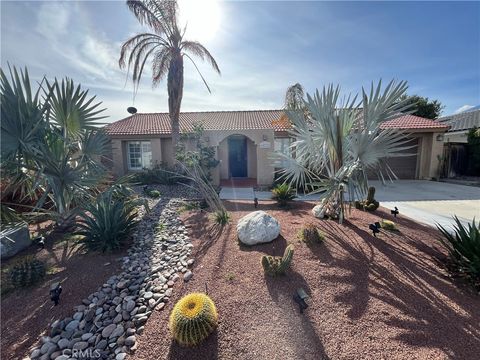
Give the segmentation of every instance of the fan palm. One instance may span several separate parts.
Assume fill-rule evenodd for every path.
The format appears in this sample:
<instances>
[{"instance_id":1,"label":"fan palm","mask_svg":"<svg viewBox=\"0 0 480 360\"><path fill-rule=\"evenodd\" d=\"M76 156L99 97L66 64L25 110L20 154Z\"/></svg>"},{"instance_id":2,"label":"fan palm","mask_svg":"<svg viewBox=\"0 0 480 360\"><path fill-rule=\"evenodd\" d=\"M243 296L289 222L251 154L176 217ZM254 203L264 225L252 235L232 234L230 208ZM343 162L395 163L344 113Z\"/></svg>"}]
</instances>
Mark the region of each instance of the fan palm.
<instances>
[{"instance_id":1,"label":"fan palm","mask_svg":"<svg viewBox=\"0 0 480 360\"><path fill-rule=\"evenodd\" d=\"M207 49L197 41L184 40L185 30L180 30L177 17L178 9L177 2L169 0L127 0L127 5L141 24L149 27L152 32L137 34L125 42L121 49L119 64L120 68L127 67L128 71L132 70L132 80L137 87L142 76L147 59L152 59L152 76L153 86L157 86L167 75L168 105L172 131L172 144L175 150L179 140L179 118L181 103L183 95L184 71L184 58L188 59L193 63L208 91L212 92L192 57L195 56L210 63L214 70L220 74L220 70L216 61Z\"/></svg>"},{"instance_id":2,"label":"fan palm","mask_svg":"<svg viewBox=\"0 0 480 360\"><path fill-rule=\"evenodd\" d=\"M398 100L408 87L405 82L390 82L382 93L381 80L376 87L372 84L369 94L362 88L362 100L357 102L357 96L348 96L341 101L339 87L331 85L323 89L321 93L317 90L313 97L307 94L305 103L306 112L286 111L292 123L291 136L297 140L291 144L294 156L286 154L277 154L286 166L281 171L281 177L287 180L292 185L304 187L314 187L323 197L322 205L334 211L341 221L344 215L344 193L348 192L350 201L363 198L368 188L367 172L375 171L381 180L396 178L388 163L388 158L400 156L409 156L403 151L410 148L406 134L396 129L381 129L380 124L401 115L400 112L407 110L404 102Z\"/></svg>"}]
</instances>

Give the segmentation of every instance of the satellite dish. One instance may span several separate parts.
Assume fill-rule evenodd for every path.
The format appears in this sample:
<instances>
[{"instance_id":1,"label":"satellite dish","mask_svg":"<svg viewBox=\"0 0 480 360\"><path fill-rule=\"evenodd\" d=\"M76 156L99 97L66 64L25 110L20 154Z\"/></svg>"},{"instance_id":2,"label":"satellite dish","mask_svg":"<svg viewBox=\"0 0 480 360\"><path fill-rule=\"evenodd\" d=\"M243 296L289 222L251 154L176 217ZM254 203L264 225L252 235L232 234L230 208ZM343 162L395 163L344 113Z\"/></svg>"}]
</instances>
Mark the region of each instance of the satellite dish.
<instances>
[{"instance_id":1,"label":"satellite dish","mask_svg":"<svg viewBox=\"0 0 480 360\"><path fill-rule=\"evenodd\" d=\"M128 113L133 114L137 113L137 109L134 107L128 107L127 110Z\"/></svg>"}]
</instances>

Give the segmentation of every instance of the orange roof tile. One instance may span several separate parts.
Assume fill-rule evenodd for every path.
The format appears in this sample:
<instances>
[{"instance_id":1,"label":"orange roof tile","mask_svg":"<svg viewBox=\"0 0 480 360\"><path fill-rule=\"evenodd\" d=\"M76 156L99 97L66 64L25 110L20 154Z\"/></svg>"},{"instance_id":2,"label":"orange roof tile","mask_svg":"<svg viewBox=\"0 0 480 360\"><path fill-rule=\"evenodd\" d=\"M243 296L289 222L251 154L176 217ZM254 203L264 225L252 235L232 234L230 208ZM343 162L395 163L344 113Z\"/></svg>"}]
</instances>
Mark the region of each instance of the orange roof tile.
<instances>
[{"instance_id":1,"label":"orange roof tile","mask_svg":"<svg viewBox=\"0 0 480 360\"><path fill-rule=\"evenodd\" d=\"M391 128L402 129L440 129L447 130L449 127L437 121L413 115L404 115L397 118L385 122L380 125L381 129Z\"/></svg>"}]
</instances>

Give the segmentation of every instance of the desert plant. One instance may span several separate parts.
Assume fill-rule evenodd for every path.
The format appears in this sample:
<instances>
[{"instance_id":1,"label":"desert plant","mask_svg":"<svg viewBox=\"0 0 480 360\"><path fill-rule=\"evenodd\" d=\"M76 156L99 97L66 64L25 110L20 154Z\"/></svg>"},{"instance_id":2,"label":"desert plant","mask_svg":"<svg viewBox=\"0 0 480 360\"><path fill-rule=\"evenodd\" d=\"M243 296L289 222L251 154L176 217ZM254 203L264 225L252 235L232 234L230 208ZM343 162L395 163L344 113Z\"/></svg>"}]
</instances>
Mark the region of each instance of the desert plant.
<instances>
[{"instance_id":1,"label":"desert plant","mask_svg":"<svg viewBox=\"0 0 480 360\"><path fill-rule=\"evenodd\" d=\"M152 58L152 80L155 87L167 76L168 107L172 130L172 145L174 150L176 149L180 138L179 119L181 103L183 95L184 75L184 59L190 59L209 92L210 89L191 56L195 56L208 62L214 70L220 74L220 70L215 59L203 45L196 41L189 41L184 38L186 27L182 31L178 21L178 10L177 1L165 0L127 0L127 6L142 25L148 26L154 33L143 33L133 36L122 45L119 62L121 68L132 69L132 79L135 85L139 85L147 59Z\"/></svg>"},{"instance_id":2,"label":"desert plant","mask_svg":"<svg viewBox=\"0 0 480 360\"><path fill-rule=\"evenodd\" d=\"M266 274L273 276L283 275L287 270L290 266L293 256L294 249L293 245L288 245L282 257L278 257L266 255L263 255L261 259L262 266Z\"/></svg>"},{"instance_id":3,"label":"desert plant","mask_svg":"<svg viewBox=\"0 0 480 360\"><path fill-rule=\"evenodd\" d=\"M305 242L309 244L314 244L323 242L324 238L324 236L314 224L311 223L306 225L301 229L300 234L300 238Z\"/></svg>"},{"instance_id":4,"label":"desert plant","mask_svg":"<svg viewBox=\"0 0 480 360\"><path fill-rule=\"evenodd\" d=\"M147 190L147 195L152 198L159 198L161 195L160 191L156 190L149 190L148 192Z\"/></svg>"},{"instance_id":5,"label":"desert plant","mask_svg":"<svg viewBox=\"0 0 480 360\"><path fill-rule=\"evenodd\" d=\"M363 198L368 190L367 173L375 171L380 179L396 177L388 165L388 158L399 156L409 156L403 151L411 148L408 144L408 139L402 131L394 128L382 128L381 123L401 116L401 112L407 110L406 101L397 101L407 90L406 82L390 82L382 92L381 80L376 87L373 83L369 92L362 89L362 99L357 103L357 96L340 97L340 87L331 85L324 88L322 92L317 91L314 96L307 95L305 102L306 112L286 111L293 126L289 135L297 140L291 146L295 151L290 154L276 153L280 163L284 165L281 171L283 180L288 182L292 187L303 186L311 186L326 199L324 207L333 207L340 223L345 218L345 192L352 202Z\"/></svg>"},{"instance_id":6,"label":"desert plant","mask_svg":"<svg viewBox=\"0 0 480 360\"><path fill-rule=\"evenodd\" d=\"M45 275L46 271L45 264L41 261L37 259L32 256L27 256L14 264L8 271L8 279L12 287L27 287L32 285L36 283L42 279Z\"/></svg>"},{"instance_id":7,"label":"desert plant","mask_svg":"<svg viewBox=\"0 0 480 360\"><path fill-rule=\"evenodd\" d=\"M362 201L355 201L354 204L356 209L362 210L366 210L372 212L378 209L379 205L380 205L378 201L375 200L375 187L368 187L367 199Z\"/></svg>"},{"instance_id":8,"label":"desert plant","mask_svg":"<svg viewBox=\"0 0 480 360\"><path fill-rule=\"evenodd\" d=\"M87 213L80 214L81 220L78 225L81 230L77 233L83 237L82 241L88 249L96 251L98 250L103 252L116 250L124 245L136 224L136 207L139 205L146 205L138 199L131 199L128 197L119 196L112 188L96 196L96 201L88 205L86 208Z\"/></svg>"},{"instance_id":9,"label":"desert plant","mask_svg":"<svg viewBox=\"0 0 480 360\"><path fill-rule=\"evenodd\" d=\"M180 344L186 346L193 346L197 345L207 338L210 334L217 326L218 316L215 305L211 299L206 294L200 293L191 293L179 300L174 307L170 316L169 323L169 328L174 339Z\"/></svg>"},{"instance_id":10,"label":"desert plant","mask_svg":"<svg viewBox=\"0 0 480 360\"><path fill-rule=\"evenodd\" d=\"M397 226L393 221L382 219L382 220L380 223L380 227L383 229L393 231L398 231L398 227Z\"/></svg>"},{"instance_id":11,"label":"desert plant","mask_svg":"<svg viewBox=\"0 0 480 360\"><path fill-rule=\"evenodd\" d=\"M443 236L438 239L448 252L451 261L455 271L462 276L466 276L478 286L480 286L480 230L478 225L473 218L472 223L468 223L468 228L462 224L458 217L454 216L455 224L453 233L437 223L437 227Z\"/></svg>"},{"instance_id":12,"label":"desert plant","mask_svg":"<svg viewBox=\"0 0 480 360\"><path fill-rule=\"evenodd\" d=\"M218 210L214 212L213 217L214 222L218 225L223 226L229 223L231 218L229 213L226 211L220 210Z\"/></svg>"},{"instance_id":13,"label":"desert plant","mask_svg":"<svg viewBox=\"0 0 480 360\"><path fill-rule=\"evenodd\" d=\"M178 183L179 177L175 168L166 164L157 164L150 169L146 168L139 172L134 175L133 180L134 182L146 185L155 184L169 185L173 185Z\"/></svg>"},{"instance_id":14,"label":"desert plant","mask_svg":"<svg viewBox=\"0 0 480 360\"><path fill-rule=\"evenodd\" d=\"M288 202L292 200L297 196L295 194L295 190L290 187L290 185L284 183L276 186L272 191L272 199L277 201L280 207L285 207L288 203Z\"/></svg>"}]
</instances>

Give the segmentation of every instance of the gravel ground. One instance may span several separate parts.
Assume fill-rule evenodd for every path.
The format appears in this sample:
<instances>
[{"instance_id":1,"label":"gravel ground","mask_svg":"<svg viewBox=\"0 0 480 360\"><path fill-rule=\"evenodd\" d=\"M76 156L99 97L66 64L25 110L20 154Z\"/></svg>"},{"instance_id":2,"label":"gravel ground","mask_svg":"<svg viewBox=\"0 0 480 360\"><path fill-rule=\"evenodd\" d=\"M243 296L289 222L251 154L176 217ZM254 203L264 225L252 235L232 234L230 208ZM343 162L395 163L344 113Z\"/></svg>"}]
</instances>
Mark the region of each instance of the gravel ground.
<instances>
[{"instance_id":1,"label":"gravel ground","mask_svg":"<svg viewBox=\"0 0 480 360\"><path fill-rule=\"evenodd\" d=\"M435 259L444 255L437 247L436 231L407 219L396 219L401 231L397 233L382 233L375 239L368 229L368 224L382 217L390 219L389 211L381 208L374 214L354 210L346 223L342 226L332 221L314 219L309 212L313 204L297 202L288 210L279 210L271 201L260 202L259 209L267 211L281 222L281 236L271 243L250 248L239 246L234 225L239 218L254 210L252 202L226 202L233 216L232 224L219 233L215 228L205 226L208 214L202 212L183 214L191 233L195 259L192 279L185 284L179 282L174 285L174 295L164 311L153 313L146 325L144 334L138 338L138 349L133 359L379 359L477 359L480 352L480 297L467 289L453 283ZM184 349L172 342L168 332L168 316L176 300L188 292L205 290L206 283L209 294L216 303L220 317L218 330L196 349ZM294 243L295 249L292 269L286 276L272 279L264 276L260 261L261 254L281 255L287 243ZM325 244L309 246L296 240L298 231L306 222L315 222L326 236ZM302 316L292 298L294 290L303 287L310 296L308 309Z\"/></svg>"}]
</instances>

